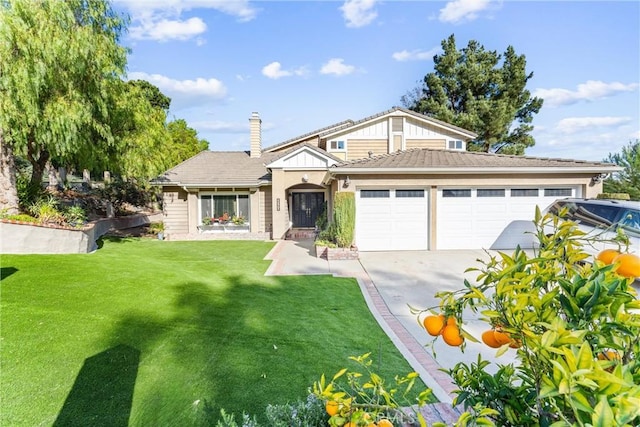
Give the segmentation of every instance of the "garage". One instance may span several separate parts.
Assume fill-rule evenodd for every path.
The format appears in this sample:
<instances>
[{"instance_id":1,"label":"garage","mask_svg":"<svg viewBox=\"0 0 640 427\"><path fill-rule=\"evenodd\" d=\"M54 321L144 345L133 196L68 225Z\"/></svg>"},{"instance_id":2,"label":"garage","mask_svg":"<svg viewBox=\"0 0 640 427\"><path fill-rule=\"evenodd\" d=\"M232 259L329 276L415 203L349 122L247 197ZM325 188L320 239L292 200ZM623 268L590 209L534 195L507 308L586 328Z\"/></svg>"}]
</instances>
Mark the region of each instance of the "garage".
<instances>
[{"instance_id":1,"label":"garage","mask_svg":"<svg viewBox=\"0 0 640 427\"><path fill-rule=\"evenodd\" d=\"M355 238L357 247L361 251L418 250L428 250L428 191L424 189L390 189L358 189L356 193L356 223Z\"/></svg>"},{"instance_id":2,"label":"garage","mask_svg":"<svg viewBox=\"0 0 640 427\"><path fill-rule=\"evenodd\" d=\"M569 186L565 187L484 187L452 188L442 187L437 189L437 249L470 249L489 248L507 225L514 220L533 220L536 205L543 209L557 199L567 197L579 197L578 188Z\"/></svg>"}]
</instances>

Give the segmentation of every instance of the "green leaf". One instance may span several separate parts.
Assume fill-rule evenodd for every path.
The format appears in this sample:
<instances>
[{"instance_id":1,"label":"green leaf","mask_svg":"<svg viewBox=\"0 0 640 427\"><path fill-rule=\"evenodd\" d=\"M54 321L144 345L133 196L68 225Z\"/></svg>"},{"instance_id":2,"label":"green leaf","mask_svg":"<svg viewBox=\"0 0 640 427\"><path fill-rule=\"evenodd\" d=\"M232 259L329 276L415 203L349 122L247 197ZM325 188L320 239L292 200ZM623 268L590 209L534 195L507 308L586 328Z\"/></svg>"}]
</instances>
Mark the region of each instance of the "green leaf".
<instances>
[{"instance_id":1,"label":"green leaf","mask_svg":"<svg viewBox=\"0 0 640 427\"><path fill-rule=\"evenodd\" d=\"M334 375L333 380L334 381L341 377L343 375L348 371L346 370L348 369L344 368L342 369Z\"/></svg>"},{"instance_id":2,"label":"green leaf","mask_svg":"<svg viewBox=\"0 0 640 427\"><path fill-rule=\"evenodd\" d=\"M592 425L595 427L610 427L614 425L614 416L613 411L608 402L606 396L601 396L598 404L596 405L592 414Z\"/></svg>"}]
</instances>

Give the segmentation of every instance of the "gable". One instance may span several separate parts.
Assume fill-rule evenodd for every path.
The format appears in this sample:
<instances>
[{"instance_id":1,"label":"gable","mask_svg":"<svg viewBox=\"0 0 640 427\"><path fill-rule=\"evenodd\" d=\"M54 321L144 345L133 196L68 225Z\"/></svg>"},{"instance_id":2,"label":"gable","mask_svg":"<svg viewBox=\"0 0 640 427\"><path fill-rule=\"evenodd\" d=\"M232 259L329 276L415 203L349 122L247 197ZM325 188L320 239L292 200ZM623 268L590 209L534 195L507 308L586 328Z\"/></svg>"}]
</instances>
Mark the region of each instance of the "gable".
<instances>
[{"instance_id":1,"label":"gable","mask_svg":"<svg viewBox=\"0 0 640 427\"><path fill-rule=\"evenodd\" d=\"M364 119L344 128L327 132L322 135L323 140L320 145L329 153L344 160L353 160L373 155L389 154L400 150L402 151L415 148L424 148L465 150L466 143L477 136L472 132L406 109L396 107L391 110Z\"/></svg>"},{"instance_id":2,"label":"gable","mask_svg":"<svg viewBox=\"0 0 640 427\"><path fill-rule=\"evenodd\" d=\"M267 165L268 168L275 169L326 169L338 163L336 159L322 153L307 146L304 146L281 157Z\"/></svg>"}]
</instances>

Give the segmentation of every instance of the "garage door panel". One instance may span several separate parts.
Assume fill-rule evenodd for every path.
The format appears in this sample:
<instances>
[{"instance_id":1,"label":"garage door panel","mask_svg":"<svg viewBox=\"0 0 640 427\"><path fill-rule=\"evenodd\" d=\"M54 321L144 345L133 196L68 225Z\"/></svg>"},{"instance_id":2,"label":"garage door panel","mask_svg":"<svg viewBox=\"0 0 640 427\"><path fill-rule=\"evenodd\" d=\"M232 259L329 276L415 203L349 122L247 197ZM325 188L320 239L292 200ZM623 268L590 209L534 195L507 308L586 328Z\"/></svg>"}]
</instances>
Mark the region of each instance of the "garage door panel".
<instances>
[{"instance_id":1,"label":"garage door panel","mask_svg":"<svg viewBox=\"0 0 640 427\"><path fill-rule=\"evenodd\" d=\"M438 190L437 199L437 249L470 249L489 248L502 231L512 220L533 220L535 213L536 204L542 211L559 197L553 196L544 197L544 188L515 189L514 194L538 193L538 196L513 197L509 187L504 187L504 197L477 197L478 189L471 188L471 197L443 197L443 188ZM579 188L568 186L574 196L579 194Z\"/></svg>"},{"instance_id":2,"label":"garage door panel","mask_svg":"<svg viewBox=\"0 0 640 427\"><path fill-rule=\"evenodd\" d=\"M428 213L426 197L396 197L395 190L391 189L388 197L372 198L362 197L359 191L356 196L356 244L361 251L407 250L423 250L428 248Z\"/></svg>"}]
</instances>

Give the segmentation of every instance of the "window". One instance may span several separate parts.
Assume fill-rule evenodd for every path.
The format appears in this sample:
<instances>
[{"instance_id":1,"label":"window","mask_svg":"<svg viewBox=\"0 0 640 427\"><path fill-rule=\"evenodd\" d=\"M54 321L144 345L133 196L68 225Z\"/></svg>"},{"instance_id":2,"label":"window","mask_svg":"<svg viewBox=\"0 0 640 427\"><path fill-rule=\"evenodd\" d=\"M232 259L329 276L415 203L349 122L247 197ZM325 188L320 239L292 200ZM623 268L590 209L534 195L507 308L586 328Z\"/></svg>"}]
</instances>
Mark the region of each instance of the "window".
<instances>
[{"instance_id":1,"label":"window","mask_svg":"<svg viewBox=\"0 0 640 427\"><path fill-rule=\"evenodd\" d=\"M448 148L452 150L463 150L463 141L459 140L449 140L448 143Z\"/></svg>"},{"instance_id":2,"label":"window","mask_svg":"<svg viewBox=\"0 0 640 427\"><path fill-rule=\"evenodd\" d=\"M469 189L446 189L442 190L442 197L453 198L460 198L471 197L471 190Z\"/></svg>"},{"instance_id":3,"label":"window","mask_svg":"<svg viewBox=\"0 0 640 427\"><path fill-rule=\"evenodd\" d=\"M330 146L332 150L344 150L345 148L345 142L341 140L337 141L336 140L332 140L330 143Z\"/></svg>"},{"instance_id":4,"label":"window","mask_svg":"<svg viewBox=\"0 0 640 427\"><path fill-rule=\"evenodd\" d=\"M360 190L360 197L363 198L389 198L390 196L390 190Z\"/></svg>"},{"instance_id":5,"label":"window","mask_svg":"<svg viewBox=\"0 0 640 427\"><path fill-rule=\"evenodd\" d=\"M477 189L477 197L505 197L505 189Z\"/></svg>"},{"instance_id":6,"label":"window","mask_svg":"<svg viewBox=\"0 0 640 427\"><path fill-rule=\"evenodd\" d=\"M511 192L511 197L537 197L539 193L539 189L512 189Z\"/></svg>"},{"instance_id":7,"label":"window","mask_svg":"<svg viewBox=\"0 0 640 427\"><path fill-rule=\"evenodd\" d=\"M572 194L572 189L568 188L547 188L545 189L544 190L544 196L555 197L570 197L574 194Z\"/></svg>"},{"instance_id":8,"label":"window","mask_svg":"<svg viewBox=\"0 0 640 427\"><path fill-rule=\"evenodd\" d=\"M403 118L401 117L392 117L392 132L402 132L403 130Z\"/></svg>"},{"instance_id":9,"label":"window","mask_svg":"<svg viewBox=\"0 0 640 427\"><path fill-rule=\"evenodd\" d=\"M201 223L203 218L218 218L223 217L226 213L230 220L232 217L241 217L245 219L245 224L248 223L249 217L249 195L200 195L200 207Z\"/></svg>"},{"instance_id":10,"label":"window","mask_svg":"<svg viewBox=\"0 0 640 427\"><path fill-rule=\"evenodd\" d=\"M396 198L423 198L425 197L424 192L424 190L396 190Z\"/></svg>"}]
</instances>

